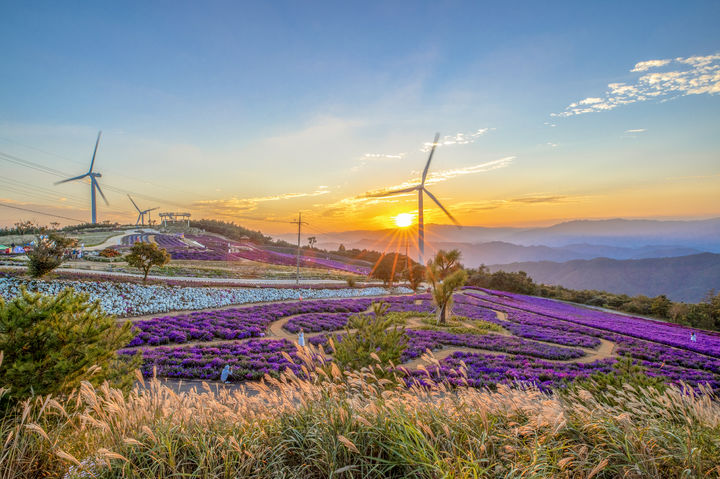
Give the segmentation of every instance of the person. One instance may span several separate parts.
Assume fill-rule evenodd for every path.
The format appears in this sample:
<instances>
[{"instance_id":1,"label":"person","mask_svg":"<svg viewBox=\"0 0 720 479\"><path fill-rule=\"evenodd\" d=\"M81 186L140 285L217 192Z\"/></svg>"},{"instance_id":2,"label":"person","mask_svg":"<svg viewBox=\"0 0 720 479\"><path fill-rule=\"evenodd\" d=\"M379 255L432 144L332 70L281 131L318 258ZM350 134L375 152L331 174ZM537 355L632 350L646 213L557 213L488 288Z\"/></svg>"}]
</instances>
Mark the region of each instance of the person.
<instances>
[{"instance_id":1,"label":"person","mask_svg":"<svg viewBox=\"0 0 720 479\"><path fill-rule=\"evenodd\" d=\"M304 347L305 345L304 329L302 328L301 327L298 337L298 342L299 346Z\"/></svg>"},{"instance_id":2,"label":"person","mask_svg":"<svg viewBox=\"0 0 720 479\"><path fill-rule=\"evenodd\" d=\"M692 342L696 342L697 339L696 334L694 331L691 335L691 338L690 338Z\"/></svg>"},{"instance_id":3,"label":"person","mask_svg":"<svg viewBox=\"0 0 720 479\"><path fill-rule=\"evenodd\" d=\"M221 373L221 381L224 383L226 383L228 379L230 372L230 366L226 364L224 368Z\"/></svg>"}]
</instances>

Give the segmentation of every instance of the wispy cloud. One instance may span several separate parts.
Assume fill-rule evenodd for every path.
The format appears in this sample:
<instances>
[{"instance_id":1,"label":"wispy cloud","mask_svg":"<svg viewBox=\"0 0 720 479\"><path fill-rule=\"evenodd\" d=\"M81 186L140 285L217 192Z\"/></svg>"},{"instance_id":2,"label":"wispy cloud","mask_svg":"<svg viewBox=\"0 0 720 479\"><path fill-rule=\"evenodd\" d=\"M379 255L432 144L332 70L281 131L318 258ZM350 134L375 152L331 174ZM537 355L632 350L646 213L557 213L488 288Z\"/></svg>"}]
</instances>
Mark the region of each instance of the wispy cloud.
<instances>
[{"instance_id":1,"label":"wispy cloud","mask_svg":"<svg viewBox=\"0 0 720 479\"><path fill-rule=\"evenodd\" d=\"M407 153L389 154L371 153L367 153L361 157L361 160L371 161L386 160L392 160L401 159L405 157Z\"/></svg>"},{"instance_id":2,"label":"wispy cloud","mask_svg":"<svg viewBox=\"0 0 720 479\"><path fill-rule=\"evenodd\" d=\"M495 128L483 128L471 133L457 133L453 135L447 135L442 137L438 140L437 147L456 145L462 145L474 143L477 139ZM425 152L429 152L433 145L432 141L423 144L421 151Z\"/></svg>"},{"instance_id":3,"label":"wispy cloud","mask_svg":"<svg viewBox=\"0 0 720 479\"><path fill-rule=\"evenodd\" d=\"M624 133L642 133L648 131L645 129L629 129L624 131L626 132Z\"/></svg>"},{"instance_id":4,"label":"wispy cloud","mask_svg":"<svg viewBox=\"0 0 720 479\"><path fill-rule=\"evenodd\" d=\"M578 196L542 194L538 193L513 198L482 201L459 202L453 205L453 210L459 214L469 214L480 211L490 210L517 205L551 204L555 204L581 201L584 197Z\"/></svg>"},{"instance_id":5,"label":"wispy cloud","mask_svg":"<svg viewBox=\"0 0 720 479\"><path fill-rule=\"evenodd\" d=\"M207 210L220 214L227 214L252 211L256 209L260 203L277 201L300 198L322 196L331 192L326 186L320 186L314 192L298 193L290 193L278 195L248 198L239 198L235 197L223 199L207 200L196 201L191 205L195 208Z\"/></svg>"},{"instance_id":6,"label":"wispy cloud","mask_svg":"<svg viewBox=\"0 0 720 479\"><path fill-rule=\"evenodd\" d=\"M425 184L430 185L446 181L456 177L490 171L509 166L516 157L512 156L496 160L462 168L444 170L430 173L427 177ZM419 175L403 183L366 192L362 197L367 197L389 191L407 188L420 184L421 178Z\"/></svg>"},{"instance_id":7,"label":"wispy cloud","mask_svg":"<svg viewBox=\"0 0 720 479\"><path fill-rule=\"evenodd\" d=\"M587 113L611 110L619 106L642 101L654 100L666 100L681 96L700 94L713 94L720 93L720 53L706 56L696 56L684 58L650 60L637 63L630 73L643 73L634 83L609 83L607 92L601 97L589 97L570 104L563 112L550 114L553 116L565 117ZM653 71L661 68L663 71Z\"/></svg>"}]
</instances>

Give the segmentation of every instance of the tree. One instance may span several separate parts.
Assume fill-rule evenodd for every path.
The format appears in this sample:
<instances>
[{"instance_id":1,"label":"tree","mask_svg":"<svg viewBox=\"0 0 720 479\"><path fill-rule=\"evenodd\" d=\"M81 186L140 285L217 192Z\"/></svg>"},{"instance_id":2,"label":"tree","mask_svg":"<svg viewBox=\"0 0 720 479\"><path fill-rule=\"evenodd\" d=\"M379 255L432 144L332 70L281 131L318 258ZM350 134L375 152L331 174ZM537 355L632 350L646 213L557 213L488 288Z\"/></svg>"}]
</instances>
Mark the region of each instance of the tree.
<instances>
[{"instance_id":1,"label":"tree","mask_svg":"<svg viewBox=\"0 0 720 479\"><path fill-rule=\"evenodd\" d=\"M57 232L51 232L46 235L37 235L35 241L35 246L27 255L29 259L28 273L34 277L41 277L58 267L64 260L67 249L76 245L77 240L67 237Z\"/></svg>"},{"instance_id":2,"label":"tree","mask_svg":"<svg viewBox=\"0 0 720 479\"><path fill-rule=\"evenodd\" d=\"M659 295L653 299L650 308L650 312L655 316L662 318L667 318L672 302L664 295Z\"/></svg>"},{"instance_id":3,"label":"tree","mask_svg":"<svg viewBox=\"0 0 720 479\"><path fill-rule=\"evenodd\" d=\"M62 394L78 387L81 381L88 381L97 386L106 380L113 386L129 389L133 382L133 372L139 365L140 358L120 358L115 351L129 343L134 335L129 320L119 326L114 317L104 314L98 302L88 303L88 294L78 294L69 288L54 296L29 293L25 291L6 304L0 297L0 351L5 352L0 368L0 383L11 390L3 399L13 403L33 395Z\"/></svg>"},{"instance_id":4,"label":"tree","mask_svg":"<svg viewBox=\"0 0 720 479\"><path fill-rule=\"evenodd\" d=\"M413 291L417 291L421 283L425 280L426 272L426 268L419 264L415 263L408 269L404 270L404 274L405 278L408 282L410 287Z\"/></svg>"},{"instance_id":5,"label":"tree","mask_svg":"<svg viewBox=\"0 0 720 479\"><path fill-rule=\"evenodd\" d=\"M358 370L362 368L379 364L384 367L398 364L408 341L404 327L393 323L393 319L387 316L388 303L381 303L372 304L374 316L364 315L356 315L349 319L342 340L334 344L334 359L338 366L344 369Z\"/></svg>"},{"instance_id":6,"label":"tree","mask_svg":"<svg viewBox=\"0 0 720 479\"><path fill-rule=\"evenodd\" d=\"M317 242L317 240L315 236L310 236L312 237L308 237L308 242L311 249L312 249Z\"/></svg>"},{"instance_id":7,"label":"tree","mask_svg":"<svg viewBox=\"0 0 720 479\"><path fill-rule=\"evenodd\" d=\"M379 259L371 273L371 277L382 280L384 285L391 287L398 277L400 273L401 266L402 266L397 253L385 255Z\"/></svg>"},{"instance_id":8,"label":"tree","mask_svg":"<svg viewBox=\"0 0 720 479\"><path fill-rule=\"evenodd\" d=\"M345 252L346 250L345 246L342 244L340 244L338 248L338 251L341 252Z\"/></svg>"},{"instance_id":9,"label":"tree","mask_svg":"<svg viewBox=\"0 0 720 479\"><path fill-rule=\"evenodd\" d=\"M434 265L440 281L452 273L463 267L459 262L462 253L456 249L448 251L440 250L436 253L434 258L430 260L430 264Z\"/></svg>"},{"instance_id":10,"label":"tree","mask_svg":"<svg viewBox=\"0 0 720 479\"><path fill-rule=\"evenodd\" d=\"M158 247L156 243L136 242L132 247L130 252L126 257L128 264L141 270L144 273L143 282L146 282L149 271L154 266L162 266L166 264L170 261L170 254L164 249Z\"/></svg>"}]
</instances>

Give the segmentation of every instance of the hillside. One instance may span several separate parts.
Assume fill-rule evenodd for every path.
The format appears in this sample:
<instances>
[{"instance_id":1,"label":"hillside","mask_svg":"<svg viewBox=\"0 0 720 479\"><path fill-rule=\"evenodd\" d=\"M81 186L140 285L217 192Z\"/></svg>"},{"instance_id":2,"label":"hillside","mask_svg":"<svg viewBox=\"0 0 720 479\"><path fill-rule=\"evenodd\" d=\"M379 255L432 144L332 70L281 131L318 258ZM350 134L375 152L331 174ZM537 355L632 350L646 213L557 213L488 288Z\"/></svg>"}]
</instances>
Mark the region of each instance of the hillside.
<instances>
[{"instance_id":1,"label":"hillside","mask_svg":"<svg viewBox=\"0 0 720 479\"><path fill-rule=\"evenodd\" d=\"M590 289L603 290L619 294L656 296L664 294L674 301L700 302L710 289L720 289L720 254L704 253L692 255L669 258L656 258L633 260L618 260L606 258L598 258L590 260L576 260L564 262L541 261L535 262L516 262L508 264L497 264L489 266L490 271L526 271L536 282L563 286L574 289Z\"/></svg>"}]
</instances>

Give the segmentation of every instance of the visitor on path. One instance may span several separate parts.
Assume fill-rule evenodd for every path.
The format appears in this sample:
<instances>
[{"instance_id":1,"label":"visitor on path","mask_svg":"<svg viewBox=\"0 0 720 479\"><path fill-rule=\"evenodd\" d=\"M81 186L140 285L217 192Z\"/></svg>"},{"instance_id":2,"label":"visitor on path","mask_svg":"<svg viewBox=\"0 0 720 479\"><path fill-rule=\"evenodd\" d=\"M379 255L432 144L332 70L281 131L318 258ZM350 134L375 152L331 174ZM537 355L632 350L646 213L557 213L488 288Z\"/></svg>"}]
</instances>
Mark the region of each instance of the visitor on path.
<instances>
[{"instance_id":1,"label":"visitor on path","mask_svg":"<svg viewBox=\"0 0 720 479\"><path fill-rule=\"evenodd\" d=\"M304 347L305 345L304 329L302 328L301 327L298 337L298 342L299 346Z\"/></svg>"},{"instance_id":2,"label":"visitor on path","mask_svg":"<svg viewBox=\"0 0 720 479\"><path fill-rule=\"evenodd\" d=\"M225 366L221 373L221 381L224 383L226 383L228 379L230 372L230 367L229 365L225 365Z\"/></svg>"},{"instance_id":3,"label":"visitor on path","mask_svg":"<svg viewBox=\"0 0 720 479\"><path fill-rule=\"evenodd\" d=\"M694 332L692 333L690 338L691 342L696 342L697 340L696 332L695 334Z\"/></svg>"}]
</instances>

